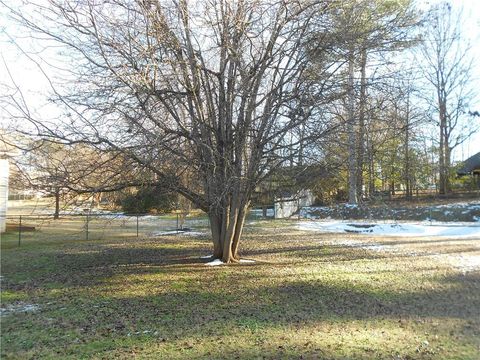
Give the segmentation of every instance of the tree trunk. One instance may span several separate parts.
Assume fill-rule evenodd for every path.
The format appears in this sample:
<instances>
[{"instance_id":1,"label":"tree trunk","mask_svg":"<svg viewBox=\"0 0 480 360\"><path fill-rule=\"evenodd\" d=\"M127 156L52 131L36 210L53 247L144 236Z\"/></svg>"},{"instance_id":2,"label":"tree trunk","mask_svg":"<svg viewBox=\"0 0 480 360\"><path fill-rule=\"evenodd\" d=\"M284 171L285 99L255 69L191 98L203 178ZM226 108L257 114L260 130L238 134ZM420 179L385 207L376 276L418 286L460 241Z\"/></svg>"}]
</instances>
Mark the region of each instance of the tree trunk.
<instances>
[{"instance_id":1,"label":"tree trunk","mask_svg":"<svg viewBox=\"0 0 480 360\"><path fill-rule=\"evenodd\" d=\"M299 144L298 161L298 165L301 166L303 165L303 160L304 154L303 156L304 150L305 132L305 124L302 124L301 128L300 129L300 139Z\"/></svg>"},{"instance_id":2,"label":"tree trunk","mask_svg":"<svg viewBox=\"0 0 480 360\"><path fill-rule=\"evenodd\" d=\"M444 177L445 187L445 193L448 194L451 192L450 176L451 160L451 148L450 148L448 139L446 136L445 141L445 151L444 155L445 171Z\"/></svg>"},{"instance_id":3,"label":"tree trunk","mask_svg":"<svg viewBox=\"0 0 480 360\"><path fill-rule=\"evenodd\" d=\"M246 205L241 207L239 211L237 222L233 238L232 247L232 254L234 259L239 259L238 249L239 245L239 243L242 233L246 215L248 204Z\"/></svg>"},{"instance_id":4,"label":"tree trunk","mask_svg":"<svg viewBox=\"0 0 480 360\"><path fill-rule=\"evenodd\" d=\"M373 144L374 143L370 144L368 157L369 159L369 197L371 198L375 192L375 171L374 158L373 151L374 153Z\"/></svg>"},{"instance_id":5,"label":"tree trunk","mask_svg":"<svg viewBox=\"0 0 480 360\"><path fill-rule=\"evenodd\" d=\"M445 165L444 146L443 126L441 125L440 125L440 135L439 156L439 192L440 194L444 194L446 193L445 180Z\"/></svg>"},{"instance_id":6,"label":"tree trunk","mask_svg":"<svg viewBox=\"0 0 480 360\"><path fill-rule=\"evenodd\" d=\"M214 247L213 256L216 259L221 259L223 255L223 248L221 239L221 235L222 221L221 216L220 216L214 212L209 213L209 218L212 235L212 239Z\"/></svg>"},{"instance_id":7,"label":"tree trunk","mask_svg":"<svg viewBox=\"0 0 480 360\"><path fill-rule=\"evenodd\" d=\"M410 166L410 151L409 147L410 135L410 125L409 102L409 98L407 98L406 120L405 129L405 178L406 194L406 198L411 200L412 196L412 186Z\"/></svg>"},{"instance_id":8,"label":"tree trunk","mask_svg":"<svg viewBox=\"0 0 480 360\"><path fill-rule=\"evenodd\" d=\"M445 160L446 136L445 138L446 128L446 104L444 98L442 89L439 89L438 92L439 112L440 132L439 157L439 194L447 194L447 180L446 173L447 173Z\"/></svg>"},{"instance_id":9,"label":"tree trunk","mask_svg":"<svg viewBox=\"0 0 480 360\"><path fill-rule=\"evenodd\" d=\"M363 48L361 56L361 79L360 88L359 111L358 137L357 140L357 149L356 182L357 200L360 200L362 198L363 188L363 173L365 150L364 142L365 140L365 117L366 95L366 75L367 53L366 49Z\"/></svg>"},{"instance_id":10,"label":"tree trunk","mask_svg":"<svg viewBox=\"0 0 480 360\"><path fill-rule=\"evenodd\" d=\"M213 257L216 259L220 259L225 263L239 262L239 256L238 252L239 244L244 224L248 205L242 205L240 200L234 199L222 209L209 214L209 217L214 247ZM222 215L217 215L219 211Z\"/></svg>"},{"instance_id":11,"label":"tree trunk","mask_svg":"<svg viewBox=\"0 0 480 360\"><path fill-rule=\"evenodd\" d=\"M60 205L60 191L57 187L55 190L55 209L54 216L53 216L55 220L59 219Z\"/></svg>"},{"instance_id":12,"label":"tree trunk","mask_svg":"<svg viewBox=\"0 0 480 360\"><path fill-rule=\"evenodd\" d=\"M347 106L348 116L348 121L347 125L348 131L349 162L348 173L349 197L349 204L358 204L357 191L357 169L356 146L356 128L355 124L354 101L354 56L353 49L350 49L349 58L348 83L347 85L348 89L348 102Z\"/></svg>"}]
</instances>

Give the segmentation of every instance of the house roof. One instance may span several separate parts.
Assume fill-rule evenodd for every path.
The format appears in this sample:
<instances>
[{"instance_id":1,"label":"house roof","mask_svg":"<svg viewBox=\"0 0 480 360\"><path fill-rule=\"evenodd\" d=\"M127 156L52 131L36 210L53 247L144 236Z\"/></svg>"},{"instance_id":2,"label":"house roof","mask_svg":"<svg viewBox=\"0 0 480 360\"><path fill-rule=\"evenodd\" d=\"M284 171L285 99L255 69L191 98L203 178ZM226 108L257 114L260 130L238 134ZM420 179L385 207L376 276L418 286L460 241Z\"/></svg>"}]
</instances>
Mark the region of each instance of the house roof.
<instances>
[{"instance_id":1,"label":"house roof","mask_svg":"<svg viewBox=\"0 0 480 360\"><path fill-rule=\"evenodd\" d=\"M479 152L464 161L461 167L457 170L457 174L461 176L462 175L466 175L474 173L480 173L480 152Z\"/></svg>"}]
</instances>

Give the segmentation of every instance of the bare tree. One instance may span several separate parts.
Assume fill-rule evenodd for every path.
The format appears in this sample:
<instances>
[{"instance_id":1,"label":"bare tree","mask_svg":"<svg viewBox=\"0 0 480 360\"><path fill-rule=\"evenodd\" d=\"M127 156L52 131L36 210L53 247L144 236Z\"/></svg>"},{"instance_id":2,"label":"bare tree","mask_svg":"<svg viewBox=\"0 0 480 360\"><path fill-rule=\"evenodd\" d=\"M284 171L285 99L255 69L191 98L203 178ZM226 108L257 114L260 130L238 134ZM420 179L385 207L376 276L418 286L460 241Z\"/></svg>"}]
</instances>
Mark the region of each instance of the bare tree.
<instances>
[{"instance_id":1,"label":"bare tree","mask_svg":"<svg viewBox=\"0 0 480 360\"><path fill-rule=\"evenodd\" d=\"M78 3L50 0L48 6L28 4L28 10L10 8L12 15L35 33L54 41L68 58L72 77L72 88L54 88L53 100L67 108L69 116L56 123L45 123L26 112L21 113L42 138L64 143L87 143L102 149L118 152L132 161L138 169L151 174L152 179L187 198L208 214L211 226L215 257L227 262L237 262L240 237L251 196L257 184L284 161L283 149L297 145L300 139L296 138L293 144L285 138L287 134L308 121L308 116L289 116L296 101L309 93L310 80L305 76L308 60L305 48L327 5L322 2L242 1L210 0L189 4L185 1L138 1L118 0L107 2L88 0ZM194 175L185 182L185 173Z\"/></svg>"},{"instance_id":2,"label":"bare tree","mask_svg":"<svg viewBox=\"0 0 480 360\"><path fill-rule=\"evenodd\" d=\"M68 177L73 176L72 159L64 146L59 144L47 143L32 147L25 157L20 157L16 159L15 164L20 171L21 181L32 189L43 194L48 197L54 197L55 202L54 219L59 219L60 213L61 200L66 198L69 192L68 185Z\"/></svg>"},{"instance_id":3,"label":"bare tree","mask_svg":"<svg viewBox=\"0 0 480 360\"><path fill-rule=\"evenodd\" d=\"M368 89L382 79L376 79L375 75L383 65L385 53L392 53L403 49L410 44L412 27L416 24L416 16L413 10L411 1L398 2L372 1L343 1L334 8L331 15L332 25L330 36L336 40L333 44L338 63L344 64L344 69L338 81L343 83L345 87L343 100L345 116L346 142L345 146L348 153L348 186L349 202L355 204L363 197L363 176L366 159L366 133ZM371 60L375 60L374 65L370 64Z\"/></svg>"},{"instance_id":4,"label":"bare tree","mask_svg":"<svg viewBox=\"0 0 480 360\"><path fill-rule=\"evenodd\" d=\"M435 6L428 12L424 27L422 44L419 50L421 61L422 72L432 92L425 91L424 95L434 114L438 116L437 122L439 135L439 194L445 194L450 192L450 179L451 157L452 150L466 140L476 131L476 127L472 127L467 118L468 103L472 96L471 79L472 60L469 54L469 48L461 35L460 26L462 19L462 13L452 9L448 1Z\"/></svg>"},{"instance_id":5,"label":"bare tree","mask_svg":"<svg viewBox=\"0 0 480 360\"><path fill-rule=\"evenodd\" d=\"M99 199L102 193L117 190L119 182L140 186L149 182L148 178L143 174L136 173L132 162L124 158L121 153L101 151L86 144L79 144L67 145L56 142L36 140L23 136L10 136L0 134L0 148L12 150L8 153L0 150L0 152L7 153L15 174L12 178L13 188L37 192L54 199L54 219L59 219L62 203L67 206L70 201L78 201L78 195L91 195L82 197L89 200Z\"/></svg>"}]
</instances>

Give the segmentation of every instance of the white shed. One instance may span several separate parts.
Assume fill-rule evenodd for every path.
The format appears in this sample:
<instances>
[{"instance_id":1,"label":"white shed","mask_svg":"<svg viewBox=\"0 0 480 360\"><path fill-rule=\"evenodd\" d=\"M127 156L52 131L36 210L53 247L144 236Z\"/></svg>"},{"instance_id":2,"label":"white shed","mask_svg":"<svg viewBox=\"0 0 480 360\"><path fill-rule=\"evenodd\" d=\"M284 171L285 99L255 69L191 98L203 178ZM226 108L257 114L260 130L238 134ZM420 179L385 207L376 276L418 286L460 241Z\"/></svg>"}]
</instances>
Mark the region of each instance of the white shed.
<instances>
[{"instance_id":1,"label":"white shed","mask_svg":"<svg viewBox=\"0 0 480 360\"><path fill-rule=\"evenodd\" d=\"M9 168L9 164L7 159L0 159L0 233L6 232L6 217L8 197L8 190Z\"/></svg>"},{"instance_id":2,"label":"white shed","mask_svg":"<svg viewBox=\"0 0 480 360\"><path fill-rule=\"evenodd\" d=\"M291 216L298 211L303 207L307 206L311 206L315 201L315 197L310 190L302 190L292 196L276 199L274 204L275 218L287 218Z\"/></svg>"}]
</instances>

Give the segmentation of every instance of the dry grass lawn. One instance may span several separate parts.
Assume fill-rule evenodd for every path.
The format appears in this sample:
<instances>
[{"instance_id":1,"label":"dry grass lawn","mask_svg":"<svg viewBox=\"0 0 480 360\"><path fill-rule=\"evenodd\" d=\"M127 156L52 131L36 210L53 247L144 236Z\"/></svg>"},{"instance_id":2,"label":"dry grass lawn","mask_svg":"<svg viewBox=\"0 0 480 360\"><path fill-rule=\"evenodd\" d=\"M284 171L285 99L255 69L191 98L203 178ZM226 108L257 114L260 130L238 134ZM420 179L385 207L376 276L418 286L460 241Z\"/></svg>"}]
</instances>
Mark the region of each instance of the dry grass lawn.
<instances>
[{"instance_id":1,"label":"dry grass lawn","mask_svg":"<svg viewBox=\"0 0 480 360\"><path fill-rule=\"evenodd\" d=\"M480 272L470 262L480 255L480 239L410 238L385 238L351 234L324 234L298 231L290 222L257 222L247 228L243 242L243 255L256 263L228 266L208 267L200 257L210 253L209 238L177 236L123 240L29 242L18 248L10 246L2 248L2 326L1 349L3 359L71 358L118 359L362 359L480 359Z\"/></svg>"}]
</instances>

